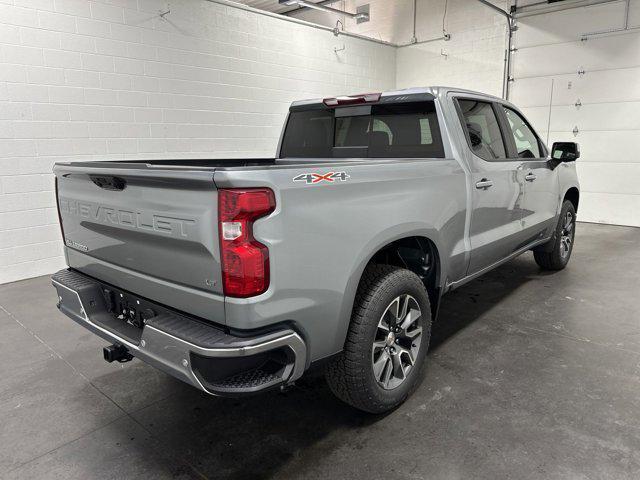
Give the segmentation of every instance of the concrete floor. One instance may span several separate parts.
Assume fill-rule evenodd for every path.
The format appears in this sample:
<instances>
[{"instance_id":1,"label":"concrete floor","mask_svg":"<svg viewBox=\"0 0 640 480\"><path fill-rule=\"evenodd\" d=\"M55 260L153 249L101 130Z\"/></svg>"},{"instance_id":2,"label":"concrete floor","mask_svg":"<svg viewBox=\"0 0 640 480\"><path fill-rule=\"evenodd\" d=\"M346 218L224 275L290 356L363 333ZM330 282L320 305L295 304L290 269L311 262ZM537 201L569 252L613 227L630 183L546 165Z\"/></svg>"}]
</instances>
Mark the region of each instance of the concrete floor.
<instances>
[{"instance_id":1,"label":"concrete floor","mask_svg":"<svg viewBox=\"0 0 640 480\"><path fill-rule=\"evenodd\" d=\"M375 417L356 412L333 398L320 377L304 379L292 390L243 399L214 399L138 361L114 366L101 360L103 342L56 311L54 291L45 277L0 286L0 477L17 479L162 478L457 479L557 479L640 478L640 314L637 307L640 294L640 229L579 223L574 256L567 270L552 274L540 272L529 253L445 297L421 386L405 405L385 416Z\"/></svg>"}]
</instances>

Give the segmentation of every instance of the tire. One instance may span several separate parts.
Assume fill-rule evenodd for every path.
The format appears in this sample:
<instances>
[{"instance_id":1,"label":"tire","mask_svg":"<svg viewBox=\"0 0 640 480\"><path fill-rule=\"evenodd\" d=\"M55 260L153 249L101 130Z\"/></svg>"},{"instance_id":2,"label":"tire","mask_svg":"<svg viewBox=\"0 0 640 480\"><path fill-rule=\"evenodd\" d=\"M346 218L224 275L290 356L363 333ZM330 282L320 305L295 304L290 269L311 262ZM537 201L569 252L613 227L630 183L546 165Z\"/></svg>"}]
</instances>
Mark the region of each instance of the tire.
<instances>
[{"instance_id":1,"label":"tire","mask_svg":"<svg viewBox=\"0 0 640 480\"><path fill-rule=\"evenodd\" d=\"M423 283L417 275L409 270L387 265L372 265L365 270L357 292L350 324L343 351L327 367L325 375L330 388L339 399L360 410L376 414L388 411L403 403L418 384L421 368L427 352L431 331L431 312L428 294ZM403 317L403 310L409 313Z\"/></svg>"},{"instance_id":2,"label":"tire","mask_svg":"<svg viewBox=\"0 0 640 480\"><path fill-rule=\"evenodd\" d=\"M542 269L555 271L564 269L569 262L574 244L575 232L576 214L574 205L570 201L566 200L563 204L554 235L553 239L539 250L534 252L534 258L536 262Z\"/></svg>"}]
</instances>

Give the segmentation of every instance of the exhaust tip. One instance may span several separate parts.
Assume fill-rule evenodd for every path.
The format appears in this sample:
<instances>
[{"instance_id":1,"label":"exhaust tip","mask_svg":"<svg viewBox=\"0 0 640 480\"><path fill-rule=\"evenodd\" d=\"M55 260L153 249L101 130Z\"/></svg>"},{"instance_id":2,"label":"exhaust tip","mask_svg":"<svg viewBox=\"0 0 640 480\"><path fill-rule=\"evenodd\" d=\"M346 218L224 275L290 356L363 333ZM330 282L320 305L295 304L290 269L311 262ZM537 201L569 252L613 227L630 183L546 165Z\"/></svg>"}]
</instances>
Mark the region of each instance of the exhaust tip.
<instances>
[{"instance_id":1,"label":"exhaust tip","mask_svg":"<svg viewBox=\"0 0 640 480\"><path fill-rule=\"evenodd\" d=\"M114 344L103 348L103 354L104 360L110 363L117 361L121 363L127 362L133 359L133 356L128 350L125 346Z\"/></svg>"}]
</instances>

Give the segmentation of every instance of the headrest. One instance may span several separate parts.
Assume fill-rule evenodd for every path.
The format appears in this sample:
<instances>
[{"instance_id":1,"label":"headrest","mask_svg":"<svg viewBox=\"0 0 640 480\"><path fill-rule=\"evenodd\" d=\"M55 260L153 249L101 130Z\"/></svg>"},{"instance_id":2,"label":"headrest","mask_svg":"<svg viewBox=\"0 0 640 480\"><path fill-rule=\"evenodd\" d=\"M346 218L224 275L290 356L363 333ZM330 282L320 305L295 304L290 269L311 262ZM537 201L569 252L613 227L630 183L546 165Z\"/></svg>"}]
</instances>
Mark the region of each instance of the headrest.
<instances>
[{"instance_id":1,"label":"headrest","mask_svg":"<svg viewBox=\"0 0 640 480\"><path fill-rule=\"evenodd\" d=\"M373 131L369 133L369 145L375 147L387 147L390 145L390 141L389 134L384 131Z\"/></svg>"}]
</instances>

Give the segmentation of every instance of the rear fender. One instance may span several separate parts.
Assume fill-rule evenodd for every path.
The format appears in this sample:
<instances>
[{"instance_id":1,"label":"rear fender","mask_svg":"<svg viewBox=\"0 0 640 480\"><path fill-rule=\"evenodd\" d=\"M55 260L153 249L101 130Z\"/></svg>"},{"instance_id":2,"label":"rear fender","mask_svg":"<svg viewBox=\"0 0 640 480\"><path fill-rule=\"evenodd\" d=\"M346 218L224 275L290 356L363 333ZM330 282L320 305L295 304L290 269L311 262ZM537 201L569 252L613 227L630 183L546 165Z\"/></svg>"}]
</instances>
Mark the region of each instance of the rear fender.
<instances>
[{"instance_id":1,"label":"rear fender","mask_svg":"<svg viewBox=\"0 0 640 480\"><path fill-rule=\"evenodd\" d=\"M440 278L439 291L441 296L444 289L448 265L447 260L442 254L443 250L440 235L435 228L417 223L398 224L385 230L371 240L362 251L362 253L354 263L354 267L347 283L340 312L341 323L336 332L335 345L341 350L345 341L351 318L357 291L363 272L376 253L392 242L404 238L417 236L426 238L433 242L440 254Z\"/></svg>"}]
</instances>

